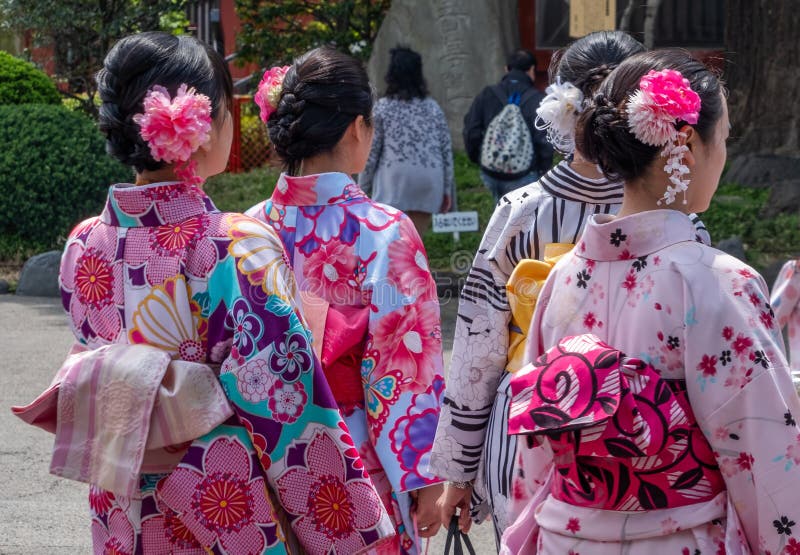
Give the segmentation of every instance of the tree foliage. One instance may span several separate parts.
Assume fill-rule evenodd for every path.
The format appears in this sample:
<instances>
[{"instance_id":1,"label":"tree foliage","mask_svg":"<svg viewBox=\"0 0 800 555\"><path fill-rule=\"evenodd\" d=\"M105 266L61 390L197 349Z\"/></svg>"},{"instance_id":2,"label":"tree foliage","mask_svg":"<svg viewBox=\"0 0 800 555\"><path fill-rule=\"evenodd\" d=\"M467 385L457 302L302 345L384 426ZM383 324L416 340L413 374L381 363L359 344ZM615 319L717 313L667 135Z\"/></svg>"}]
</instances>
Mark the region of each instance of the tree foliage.
<instances>
[{"instance_id":1,"label":"tree foliage","mask_svg":"<svg viewBox=\"0 0 800 555\"><path fill-rule=\"evenodd\" d=\"M242 26L237 38L239 57L244 61L253 61L265 66L280 63L288 63L296 56L311 48L324 44L332 45L363 60L369 59L371 47L384 16L390 5L390 0L236 0L236 7Z\"/></svg>"},{"instance_id":2,"label":"tree foliage","mask_svg":"<svg viewBox=\"0 0 800 555\"><path fill-rule=\"evenodd\" d=\"M95 100L96 90L94 75L102 65L103 58L113 44L120 38L132 33L150 30L174 31L183 29L187 24L184 11L187 0L58 0L5 0L5 15L12 27L23 33L30 33L34 47L52 48L52 55L55 77L66 84L65 94L78 100L82 109L91 115L96 115L97 109Z\"/></svg>"}]
</instances>

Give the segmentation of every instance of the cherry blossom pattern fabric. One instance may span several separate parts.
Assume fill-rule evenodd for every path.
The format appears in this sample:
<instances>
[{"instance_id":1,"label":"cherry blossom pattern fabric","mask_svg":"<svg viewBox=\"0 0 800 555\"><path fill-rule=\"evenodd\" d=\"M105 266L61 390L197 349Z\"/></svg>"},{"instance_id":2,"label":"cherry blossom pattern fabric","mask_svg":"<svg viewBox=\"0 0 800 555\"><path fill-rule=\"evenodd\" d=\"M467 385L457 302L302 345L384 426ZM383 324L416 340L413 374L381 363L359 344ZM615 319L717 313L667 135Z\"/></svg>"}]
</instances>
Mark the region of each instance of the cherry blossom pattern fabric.
<instances>
[{"instance_id":1,"label":"cherry blossom pattern fabric","mask_svg":"<svg viewBox=\"0 0 800 555\"><path fill-rule=\"evenodd\" d=\"M408 511L410 503L407 492L439 481L427 468L438 417L443 389L440 317L435 284L429 271L424 247L411 221L399 210L371 201L350 177L339 172L300 177L281 175L271 198L249 210L248 214L269 224L280 236L297 282L300 295L308 292L335 307L369 307L366 345L361 364L361 379L364 390L364 402L354 408L350 402L339 406L362 458L372 466L367 470L384 498L401 536L402 550L415 553L416 547L411 539L413 527Z\"/></svg>"},{"instance_id":2,"label":"cherry blossom pattern fabric","mask_svg":"<svg viewBox=\"0 0 800 555\"><path fill-rule=\"evenodd\" d=\"M296 288L277 235L262 223L242 215L219 212L200 187L182 182L141 186L113 185L103 213L78 225L70 235L62 259L60 281L63 302L78 342L91 348L113 343L142 343L157 347L176 359L220 364L222 388L235 412L232 420L182 448L180 465L167 475L142 475L140 490L128 498L92 487L90 502L95 552L144 553L285 553L292 537L309 553L350 553L357 543L364 549L395 532L369 479L310 347L310 338L292 304ZM303 508L296 492L322 487L324 479L329 497L309 495ZM325 460L309 456L314 441L324 441ZM333 455L339 456L344 473L329 473ZM291 493L281 486L288 478L295 481ZM348 501L334 505L324 503L334 498Z\"/></svg>"},{"instance_id":3,"label":"cherry blossom pattern fabric","mask_svg":"<svg viewBox=\"0 0 800 555\"><path fill-rule=\"evenodd\" d=\"M787 553L798 543L800 515L795 499L800 480L800 429L795 418L800 412L800 402L793 388L780 334L763 279L747 265L722 252L695 241L695 229L687 215L671 210L656 210L619 218L596 214L589 221L576 248L556 265L540 296L529 335L528 360L535 360L565 337L588 333L651 366L664 381L683 380L689 405L713 453L714 462L723 476L727 500L687 505L682 508L702 513L693 520L695 527L719 517L711 507L723 507L719 525L724 526L723 545L743 545L758 553ZM578 542L566 519L546 522L537 517L543 534L569 549L547 548L543 553L581 552L604 553L591 533L582 534ZM612 530L614 512L590 509L606 530L636 552L662 544L669 549L674 536L669 532L643 541L627 536L625 527ZM645 521L666 520L676 509L645 511ZM703 546L682 535L681 543L692 553ZM570 503L573 518L580 507ZM673 485L678 476L667 476ZM709 530L696 536L708 538ZM548 510L549 497L541 512Z\"/></svg>"},{"instance_id":4,"label":"cherry blossom pattern fabric","mask_svg":"<svg viewBox=\"0 0 800 555\"><path fill-rule=\"evenodd\" d=\"M800 274L796 260L790 260L783 265L773 286L771 297L771 302L779 326L787 329L791 367L796 380L800 370Z\"/></svg>"}]
</instances>

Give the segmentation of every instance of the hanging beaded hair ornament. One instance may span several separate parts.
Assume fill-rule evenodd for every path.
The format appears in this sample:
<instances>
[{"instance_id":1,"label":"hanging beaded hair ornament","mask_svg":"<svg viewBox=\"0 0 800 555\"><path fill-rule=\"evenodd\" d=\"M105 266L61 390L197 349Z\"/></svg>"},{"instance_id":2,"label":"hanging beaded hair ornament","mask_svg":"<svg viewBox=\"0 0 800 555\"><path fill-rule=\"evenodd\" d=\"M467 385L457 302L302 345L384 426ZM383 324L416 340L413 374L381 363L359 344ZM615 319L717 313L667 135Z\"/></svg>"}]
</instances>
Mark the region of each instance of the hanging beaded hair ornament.
<instances>
[{"instance_id":1,"label":"hanging beaded hair ornament","mask_svg":"<svg viewBox=\"0 0 800 555\"><path fill-rule=\"evenodd\" d=\"M575 147L575 129L578 117L584 108L584 96L581 90L570 83L557 77L555 82L547 87L545 96L536 111L537 116L535 123L536 128L540 130L547 130L547 139L556 149L565 154L573 154Z\"/></svg>"},{"instance_id":2,"label":"hanging beaded hair ornament","mask_svg":"<svg viewBox=\"0 0 800 555\"><path fill-rule=\"evenodd\" d=\"M202 144L209 140L212 120L210 99L206 95L198 94L194 88L190 88L185 84L181 84L175 96L171 98L167 89L159 85L152 86L143 100L144 112L133 117L133 121L140 126L140 135L148 145L153 160L176 164L175 173L184 183L199 184L203 181L196 173L197 163L189 160Z\"/></svg>"},{"instance_id":3,"label":"hanging beaded hair ornament","mask_svg":"<svg viewBox=\"0 0 800 555\"><path fill-rule=\"evenodd\" d=\"M255 103L259 106L261 120L266 123L270 115L277 110L278 105L283 88L283 82L286 74L291 66L275 66L266 71L259 85L254 98Z\"/></svg>"},{"instance_id":4,"label":"hanging beaded hair ornament","mask_svg":"<svg viewBox=\"0 0 800 555\"><path fill-rule=\"evenodd\" d=\"M677 193L684 192L683 204L687 204L685 193L690 182L688 175L690 170L684 163L684 154L689 150L687 146L680 144L680 139L686 137L685 133L679 132L676 128L677 123L683 121L692 125L697 123L701 106L700 96L691 89L690 82L679 72L670 68L659 71L652 70L641 78L638 90L629 97L626 109L629 129L640 142L652 146L665 147L660 156L667 158L667 162L663 169L669 176L670 183L657 205L674 203Z\"/></svg>"}]
</instances>

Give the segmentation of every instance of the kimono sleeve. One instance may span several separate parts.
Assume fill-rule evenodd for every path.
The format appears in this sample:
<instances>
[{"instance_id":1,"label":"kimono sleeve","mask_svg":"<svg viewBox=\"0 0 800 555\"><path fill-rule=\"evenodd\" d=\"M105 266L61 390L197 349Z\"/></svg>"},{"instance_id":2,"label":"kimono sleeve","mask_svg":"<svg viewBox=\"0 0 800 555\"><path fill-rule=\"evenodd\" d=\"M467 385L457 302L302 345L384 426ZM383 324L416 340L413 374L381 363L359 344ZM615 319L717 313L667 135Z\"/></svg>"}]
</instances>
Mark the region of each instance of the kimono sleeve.
<instances>
[{"instance_id":1,"label":"kimono sleeve","mask_svg":"<svg viewBox=\"0 0 800 555\"><path fill-rule=\"evenodd\" d=\"M230 281L219 275L213 276L209 289L226 310L225 325L232 333L231 353L222 363L220 379L233 408L236 420L247 431L265 476L299 540L309 552L327 552L334 549L341 537L349 537L349 546L362 547L395 533L377 493L366 473L319 364L312 350L310 337L293 303L295 296L293 275L285 261L282 244L273 230L261 222L238 215L230 232L232 241L228 249L235 263L226 274ZM357 514L335 537L328 534L320 522L314 493L322 488L351 500Z\"/></svg>"},{"instance_id":2,"label":"kimono sleeve","mask_svg":"<svg viewBox=\"0 0 800 555\"><path fill-rule=\"evenodd\" d=\"M729 496L752 551L777 553L800 533L800 508L797 504L797 493L800 489L800 430L796 419L800 412L800 402L792 384L779 331L769 304L766 287L762 279L744 265L725 264L724 260L733 258L717 256L711 272L688 277L684 283L685 326L683 337L687 391L697 422L710 443L725 481Z\"/></svg>"},{"instance_id":3,"label":"kimono sleeve","mask_svg":"<svg viewBox=\"0 0 800 555\"><path fill-rule=\"evenodd\" d=\"M431 469L440 476L452 481L467 481L475 479L482 453L490 414L500 381L504 374L508 356L510 311L505 287L514 265L499 263L491 258L496 251L503 251L502 241L506 240L506 227L512 215L511 204L500 204L492 216L461 291L448 382L431 460Z\"/></svg>"},{"instance_id":4,"label":"kimono sleeve","mask_svg":"<svg viewBox=\"0 0 800 555\"><path fill-rule=\"evenodd\" d=\"M800 302L800 272L797 271L797 260L790 260L785 263L781 269L773 287L770 301L780 328L786 326L789 322L793 313L797 312L798 306Z\"/></svg>"},{"instance_id":5,"label":"kimono sleeve","mask_svg":"<svg viewBox=\"0 0 800 555\"><path fill-rule=\"evenodd\" d=\"M402 214L396 224L380 233L362 234L361 259L368 261L364 286L371 302L366 349L362 363L368 433L394 491L401 492L420 488L439 481L428 469L428 462L439 416L442 391L444 386L440 315L435 283L428 269L426 252L411 220Z\"/></svg>"}]
</instances>

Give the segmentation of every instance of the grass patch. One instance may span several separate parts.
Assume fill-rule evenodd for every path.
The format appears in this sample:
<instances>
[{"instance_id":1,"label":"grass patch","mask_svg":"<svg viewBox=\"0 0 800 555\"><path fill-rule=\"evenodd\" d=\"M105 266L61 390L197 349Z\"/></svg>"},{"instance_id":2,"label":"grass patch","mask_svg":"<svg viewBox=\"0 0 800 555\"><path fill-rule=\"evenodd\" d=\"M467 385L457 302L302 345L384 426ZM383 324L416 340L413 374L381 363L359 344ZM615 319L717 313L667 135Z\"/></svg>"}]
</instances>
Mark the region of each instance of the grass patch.
<instances>
[{"instance_id":1,"label":"grass patch","mask_svg":"<svg viewBox=\"0 0 800 555\"><path fill-rule=\"evenodd\" d=\"M429 258L430 268L437 270L449 270L465 273L468 268L464 264L471 261L480 243L481 238L495 207L493 196L480 179L478 166L470 161L464 152L454 152L454 171L456 186L457 207L459 211L478 211L479 230L475 232L461 232L459 242L454 241L452 234L429 231L423 235L423 241Z\"/></svg>"},{"instance_id":2,"label":"grass patch","mask_svg":"<svg viewBox=\"0 0 800 555\"><path fill-rule=\"evenodd\" d=\"M267 167L253 170L246 173L234 174L226 173L217 175L209 178L203 188L213 200L218 209L229 212L243 212L258 203L270 197L280 174L279 170Z\"/></svg>"},{"instance_id":3,"label":"grass patch","mask_svg":"<svg viewBox=\"0 0 800 555\"><path fill-rule=\"evenodd\" d=\"M734 236L741 238L750 264L760 271L777 261L797 257L800 253L800 219L797 214L782 214L769 218L763 218L762 211L769 199L769 189L755 189L725 182L718 189L709 208L701 217L710 233L714 244Z\"/></svg>"}]
</instances>

